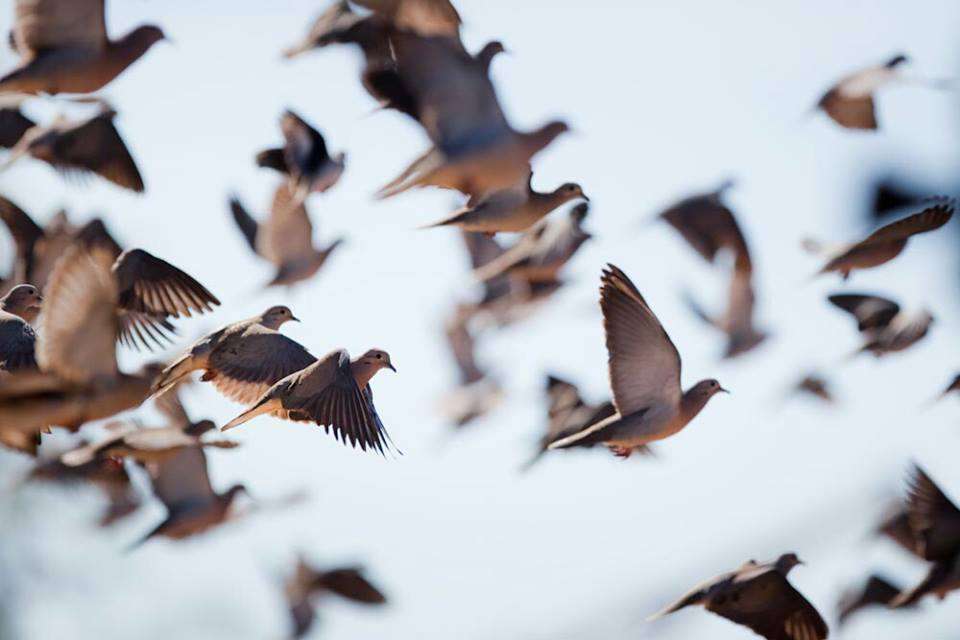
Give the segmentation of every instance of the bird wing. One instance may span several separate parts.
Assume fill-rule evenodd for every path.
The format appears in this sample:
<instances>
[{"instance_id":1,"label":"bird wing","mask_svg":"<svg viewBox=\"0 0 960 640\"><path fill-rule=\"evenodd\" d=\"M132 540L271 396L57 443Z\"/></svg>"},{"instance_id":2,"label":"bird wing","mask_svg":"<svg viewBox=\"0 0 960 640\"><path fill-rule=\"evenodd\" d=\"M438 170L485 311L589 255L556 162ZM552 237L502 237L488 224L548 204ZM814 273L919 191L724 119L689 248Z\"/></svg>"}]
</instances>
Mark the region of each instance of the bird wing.
<instances>
[{"instance_id":1,"label":"bird wing","mask_svg":"<svg viewBox=\"0 0 960 640\"><path fill-rule=\"evenodd\" d=\"M735 269L732 275L728 292L728 304L726 314L724 319L725 329L731 336L746 335L754 331L753 316L755 304L755 294L752 282L752 272Z\"/></svg>"},{"instance_id":2,"label":"bird wing","mask_svg":"<svg viewBox=\"0 0 960 640\"><path fill-rule=\"evenodd\" d=\"M41 368L72 382L86 383L101 377L113 378L117 375L116 344L119 328L116 309L118 294L115 280L111 270L112 256L102 248L87 249L74 245L60 258L49 279L38 331L37 360Z\"/></svg>"},{"instance_id":3,"label":"bird wing","mask_svg":"<svg viewBox=\"0 0 960 640\"><path fill-rule=\"evenodd\" d=\"M190 447L198 444L197 438L187 434L180 428L172 427L148 428L138 429L123 437L124 444L135 450L146 451L162 451L182 447Z\"/></svg>"},{"instance_id":4,"label":"bird wing","mask_svg":"<svg viewBox=\"0 0 960 640\"><path fill-rule=\"evenodd\" d=\"M14 241L16 248L16 261L27 273L21 274L24 279L29 277L36 243L44 237L44 231L35 223L31 217L14 203L6 198L0 196L0 218L8 229Z\"/></svg>"},{"instance_id":5,"label":"bird wing","mask_svg":"<svg viewBox=\"0 0 960 640\"><path fill-rule=\"evenodd\" d=\"M841 624L852 614L862 608L872 605L887 605L900 594L901 590L880 576L871 575L861 590L845 593L838 604L838 620Z\"/></svg>"},{"instance_id":6,"label":"bird wing","mask_svg":"<svg viewBox=\"0 0 960 640\"><path fill-rule=\"evenodd\" d=\"M843 96L834 89L826 93L818 104L832 119L843 127L855 129L873 130L877 129L878 124L876 119L874 102L871 95L856 97Z\"/></svg>"},{"instance_id":7,"label":"bird wing","mask_svg":"<svg viewBox=\"0 0 960 640\"><path fill-rule=\"evenodd\" d=\"M20 369L35 368L36 364L35 352L36 334L29 324L15 315L0 311L0 371L15 371Z\"/></svg>"},{"instance_id":8,"label":"bird wing","mask_svg":"<svg viewBox=\"0 0 960 640\"><path fill-rule=\"evenodd\" d=\"M288 110L282 115L280 125L285 141L284 154L286 162L288 168L297 168L302 174L307 166L318 166L329 158L324 139L320 133L292 111Z\"/></svg>"},{"instance_id":9,"label":"bird wing","mask_svg":"<svg viewBox=\"0 0 960 640\"><path fill-rule=\"evenodd\" d=\"M504 254L505 250L495 239L486 234L475 232L462 231L461 236L467 249L471 265L474 270L478 270ZM490 301L499 298L509 293L510 289L510 284L506 276L499 276L483 282L484 292L483 300Z\"/></svg>"},{"instance_id":10,"label":"bird wing","mask_svg":"<svg viewBox=\"0 0 960 640\"><path fill-rule=\"evenodd\" d=\"M720 250L727 249L735 255L738 268L750 269L750 258L747 243L740 227L732 211L720 201L720 194L715 192L684 199L660 214L660 217L677 230L688 243L693 248L708 262L713 262Z\"/></svg>"},{"instance_id":11,"label":"bird wing","mask_svg":"<svg viewBox=\"0 0 960 640\"><path fill-rule=\"evenodd\" d=\"M661 403L678 404L681 397L680 377L681 363L679 353L657 318L630 279L616 266L609 263L602 276L601 301L608 354L609 372L614 404L621 415L627 415Z\"/></svg>"},{"instance_id":12,"label":"bird wing","mask_svg":"<svg viewBox=\"0 0 960 640\"><path fill-rule=\"evenodd\" d=\"M769 640L824 640L828 634L827 625L812 604L790 584L782 574L768 566L760 565L754 569L739 572L732 587L740 592L739 597L711 598L705 606L708 610L739 624L746 626Z\"/></svg>"},{"instance_id":13,"label":"bird wing","mask_svg":"<svg viewBox=\"0 0 960 640\"><path fill-rule=\"evenodd\" d=\"M2 107L0 110L0 148L13 148L26 131L37 124L22 114L18 107Z\"/></svg>"},{"instance_id":14,"label":"bird wing","mask_svg":"<svg viewBox=\"0 0 960 640\"><path fill-rule=\"evenodd\" d=\"M180 397L179 390L185 382L179 382L171 388L154 397L154 404L157 409L167 420L167 424L178 428L182 430L190 426L192 422Z\"/></svg>"},{"instance_id":15,"label":"bird wing","mask_svg":"<svg viewBox=\"0 0 960 640\"><path fill-rule=\"evenodd\" d=\"M171 264L141 249L132 249L121 253L112 266L117 281L120 307L129 310L174 317L191 316L193 312L201 314L210 311L221 303L211 292L188 274Z\"/></svg>"},{"instance_id":16,"label":"bird wing","mask_svg":"<svg viewBox=\"0 0 960 640\"><path fill-rule=\"evenodd\" d=\"M469 384L479 381L485 377L484 373L479 369L475 359L475 342L468 329L469 313L458 310L446 325L445 332L448 346L454 358L458 368L462 384Z\"/></svg>"},{"instance_id":17,"label":"bird wing","mask_svg":"<svg viewBox=\"0 0 960 640\"><path fill-rule=\"evenodd\" d=\"M108 42L106 33L104 9L105 0L16 0L16 24L14 30L16 49L23 57L29 52L37 52L49 49L68 48L76 48L97 50L105 48Z\"/></svg>"},{"instance_id":18,"label":"bird wing","mask_svg":"<svg viewBox=\"0 0 960 640\"><path fill-rule=\"evenodd\" d=\"M74 241L79 243L88 248L101 247L107 250L112 257L117 258L122 253L122 249L118 242L112 236L101 218L93 218L81 227L74 235Z\"/></svg>"},{"instance_id":19,"label":"bird wing","mask_svg":"<svg viewBox=\"0 0 960 640\"><path fill-rule=\"evenodd\" d=\"M675 601L650 617L649 619L656 619L674 612L691 605L704 604L711 593L729 583L736 575L737 571L730 571L704 581L696 585Z\"/></svg>"},{"instance_id":20,"label":"bird wing","mask_svg":"<svg viewBox=\"0 0 960 640\"><path fill-rule=\"evenodd\" d=\"M310 587L316 590L324 590L335 593L346 599L367 604L381 604L386 602L386 598L380 590L365 578L361 569L357 567L344 567L321 572L315 576Z\"/></svg>"},{"instance_id":21,"label":"bird wing","mask_svg":"<svg viewBox=\"0 0 960 640\"><path fill-rule=\"evenodd\" d=\"M331 37L344 31L364 18L353 11L346 0L340 0L321 13L313 22L306 36L302 41L284 51L284 56L290 58L316 47L324 46L331 42Z\"/></svg>"},{"instance_id":22,"label":"bird wing","mask_svg":"<svg viewBox=\"0 0 960 640\"><path fill-rule=\"evenodd\" d=\"M151 478L154 494L172 513L199 503L205 503L214 500L216 496L211 485L208 473L206 455L201 447L184 447L168 458L152 465Z\"/></svg>"},{"instance_id":23,"label":"bird wing","mask_svg":"<svg viewBox=\"0 0 960 640\"><path fill-rule=\"evenodd\" d=\"M125 435L134 431L136 427L132 424L125 422L111 422L99 438L89 441L84 445L66 452L60 456L60 461L70 467L77 467L92 462L101 451L123 439Z\"/></svg>"},{"instance_id":24,"label":"bird wing","mask_svg":"<svg viewBox=\"0 0 960 640\"><path fill-rule=\"evenodd\" d=\"M352 371L349 355L345 350L337 350L328 354L290 380L288 388L281 398L283 407L289 420L312 422L324 427L328 433L332 428L334 436L345 444L349 438L350 445L365 450L369 447L383 453L388 441L384 427L374 407L368 384L363 390L357 384Z\"/></svg>"},{"instance_id":25,"label":"bird wing","mask_svg":"<svg viewBox=\"0 0 960 640\"><path fill-rule=\"evenodd\" d=\"M867 294L835 294L828 297L829 301L837 307L853 315L858 320L858 328L861 332L885 327L900 313L900 306L895 302L883 297Z\"/></svg>"},{"instance_id":26,"label":"bird wing","mask_svg":"<svg viewBox=\"0 0 960 640\"><path fill-rule=\"evenodd\" d=\"M257 245L262 255L273 263L279 266L299 260L308 259L314 255L313 237L313 227L304 203L296 195L294 187L285 181L278 185L274 195L269 218L261 225Z\"/></svg>"},{"instance_id":27,"label":"bird wing","mask_svg":"<svg viewBox=\"0 0 960 640\"><path fill-rule=\"evenodd\" d=\"M923 557L928 560L941 560L960 553L960 510L919 466L915 466L910 477L907 501L908 522L919 543L919 549Z\"/></svg>"},{"instance_id":28,"label":"bird wing","mask_svg":"<svg viewBox=\"0 0 960 640\"><path fill-rule=\"evenodd\" d=\"M866 244L894 242L907 239L914 235L935 230L945 225L952 217L954 210L954 203L951 199L929 207L920 212L896 221L880 228L858 244L862 245Z\"/></svg>"},{"instance_id":29,"label":"bird wing","mask_svg":"<svg viewBox=\"0 0 960 640\"><path fill-rule=\"evenodd\" d=\"M211 381L219 391L231 399L244 404L253 404L276 382L313 364L317 360L302 345L278 332L259 325L253 325L239 335L230 336L211 354L208 368L215 374Z\"/></svg>"},{"instance_id":30,"label":"bird wing","mask_svg":"<svg viewBox=\"0 0 960 640\"><path fill-rule=\"evenodd\" d=\"M135 162L112 120L114 115L113 111L107 111L77 125L66 128L57 134L53 164L59 168L84 170L92 172L124 188L140 193L144 191L144 183Z\"/></svg>"},{"instance_id":31,"label":"bird wing","mask_svg":"<svg viewBox=\"0 0 960 640\"><path fill-rule=\"evenodd\" d=\"M251 249L256 253L257 249L258 224L254 218L248 213L236 196L230 198L229 204L232 216L236 224L240 230Z\"/></svg>"},{"instance_id":32,"label":"bird wing","mask_svg":"<svg viewBox=\"0 0 960 640\"><path fill-rule=\"evenodd\" d=\"M439 36L455 39L459 44L459 32L462 22L460 15L449 0L357 0L357 4L373 11L387 20L397 29L412 32L422 36Z\"/></svg>"}]
</instances>

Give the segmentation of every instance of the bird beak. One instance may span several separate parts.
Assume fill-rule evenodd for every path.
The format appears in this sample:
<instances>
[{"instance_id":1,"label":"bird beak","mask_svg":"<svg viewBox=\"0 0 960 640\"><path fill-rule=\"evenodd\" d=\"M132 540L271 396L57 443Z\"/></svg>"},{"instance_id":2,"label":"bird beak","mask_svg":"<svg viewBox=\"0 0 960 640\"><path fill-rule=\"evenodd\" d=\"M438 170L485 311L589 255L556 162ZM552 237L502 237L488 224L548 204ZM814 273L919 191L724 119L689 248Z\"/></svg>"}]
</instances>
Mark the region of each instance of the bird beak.
<instances>
[{"instance_id":1,"label":"bird beak","mask_svg":"<svg viewBox=\"0 0 960 640\"><path fill-rule=\"evenodd\" d=\"M301 322L301 320L295 316L292 316L291 314L291 320L297 322Z\"/></svg>"},{"instance_id":2,"label":"bird beak","mask_svg":"<svg viewBox=\"0 0 960 640\"><path fill-rule=\"evenodd\" d=\"M582 200L587 201L585 202L590 202L590 198L585 194L581 192L580 196Z\"/></svg>"},{"instance_id":3,"label":"bird beak","mask_svg":"<svg viewBox=\"0 0 960 640\"><path fill-rule=\"evenodd\" d=\"M396 373L398 371L392 363L387 363L387 368L388 368L394 372Z\"/></svg>"},{"instance_id":4,"label":"bird beak","mask_svg":"<svg viewBox=\"0 0 960 640\"><path fill-rule=\"evenodd\" d=\"M728 389L721 387L719 389L720 393L721 392L729 394L731 393Z\"/></svg>"}]
</instances>

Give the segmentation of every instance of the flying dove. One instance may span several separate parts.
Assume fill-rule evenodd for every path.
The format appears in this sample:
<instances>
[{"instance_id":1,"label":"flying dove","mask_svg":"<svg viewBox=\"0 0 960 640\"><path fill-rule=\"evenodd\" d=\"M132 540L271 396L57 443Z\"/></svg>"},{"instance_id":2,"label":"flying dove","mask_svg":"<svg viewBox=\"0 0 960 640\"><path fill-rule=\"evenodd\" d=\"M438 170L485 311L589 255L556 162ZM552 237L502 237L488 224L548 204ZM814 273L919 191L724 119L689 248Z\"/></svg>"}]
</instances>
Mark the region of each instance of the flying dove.
<instances>
[{"instance_id":1,"label":"flying dove","mask_svg":"<svg viewBox=\"0 0 960 640\"><path fill-rule=\"evenodd\" d=\"M750 351L766 340L769 334L756 328L754 321L755 292L753 288L752 271L735 269L730 279L726 312L721 316L714 316L702 308L699 303L688 294L685 300L692 312L705 323L723 332L727 339L723 354L723 358L733 358Z\"/></svg>"},{"instance_id":2,"label":"flying dove","mask_svg":"<svg viewBox=\"0 0 960 640\"><path fill-rule=\"evenodd\" d=\"M838 272L845 281L854 270L873 268L891 261L903 251L912 236L935 230L945 225L952 217L955 207L953 200L944 200L926 208L922 211L881 227L863 240L844 247L832 256L818 273Z\"/></svg>"},{"instance_id":3,"label":"flying dove","mask_svg":"<svg viewBox=\"0 0 960 640\"><path fill-rule=\"evenodd\" d=\"M276 273L267 286L283 285L288 286L308 279L317 273L333 252L344 241L340 237L323 249L316 249L313 243L313 226L304 204L294 204L295 195L290 184L281 183L276 190L268 219L262 223L258 223L250 216L236 197L231 198L230 207L234 220L255 253L269 261L276 267Z\"/></svg>"},{"instance_id":4,"label":"flying dove","mask_svg":"<svg viewBox=\"0 0 960 640\"><path fill-rule=\"evenodd\" d=\"M345 167L345 156L342 152L334 156L330 156L322 135L291 110L286 110L280 119L280 126L285 142L283 148L269 148L257 154L256 159L258 166L271 168L289 176L295 197L291 206L295 207L302 203L309 193L322 193L337 183Z\"/></svg>"},{"instance_id":5,"label":"flying dove","mask_svg":"<svg viewBox=\"0 0 960 640\"><path fill-rule=\"evenodd\" d=\"M927 311L912 313L902 312L897 304L891 300L870 294L853 293L832 295L827 298L832 304L854 316L858 323L858 328L865 338L864 344L857 352L869 352L878 357L891 353L905 350L918 342L926 336L934 320L933 316Z\"/></svg>"},{"instance_id":6,"label":"flying dove","mask_svg":"<svg viewBox=\"0 0 960 640\"><path fill-rule=\"evenodd\" d=\"M347 351L340 349L333 351L299 371L281 379L263 393L250 408L223 426L221 432L237 427L260 415L270 414L282 419L300 422L311 422L324 427L326 433L332 429L334 436L345 444L349 438L351 447L359 446L365 452L368 447L383 454L385 445L389 447L389 438L374 405L369 381L382 367L396 371L387 352L377 349L370 349L361 356L351 360Z\"/></svg>"},{"instance_id":7,"label":"flying dove","mask_svg":"<svg viewBox=\"0 0 960 640\"><path fill-rule=\"evenodd\" d=\"M897 78L901 65L909 61L905 55L896 55L884 64L867 68L852 74L842 79L834 85L822 96L817 105L835 122L844 128L866 130L876 130L878 126L873 95L879 89Z\"/></svg>"},{"instance_id":8,"label":"flying dove","mask_svg":"<svg viewBox=\"0 0 960 640\"><path fill-rule=\"evenodd\" d=\"M183 447L164 461L149 463L148 468L154 493L167 509L168 515L162 522L133 545L134 548L155 537L165 537L178 540L202 533L228 520L232 506L237 495L246 490L243 484L232 485L224 494L218 494L213 490L208 473L206 454L202 447Z\"/></svg>"},{"instance_id":9,"label":"flying dove","mask_svg":"<svg viewBox=\"0 0 960 640\"><path fill-rule=\"evenodd\" d=\"M179 358L163 370L154 386L154 395L158 397L194 371L203 371L202 381L210 381L221 394L241 404L252 404L277 381L312 364L316 359L301 345L277 331L288 320L298 321L287 306L271 306L257 316L224 326L197 341Z\"/></svg>"},{"instance_id":10,"label":"flying dove","mask_svg":"<svg viewBox=\"0 0 960 640\"><path fill-rule=\"evenodd\" d=\"M528 281L548 281L555 280L564 266L587 240L592 237L590 233L583 229L582 224L589 211L589 204L581 203L572 207L564 217L538 223L507 251L474 271L474 276L482 282L502 276L524 279Z\"/></svg>"},{"instance_id":11,"label":"flying dove","mask_svg":"<svg viewBox=\"0 0 960 640\"><path fill-rule=\"evenodd\" d=\"M885 177L874 181L871 185L871 199L869 211L872 218L883 218L888 214L910 208L914 209L924 203L925 197L921 192L903 184L900 180L889 177Z\"/></svg>"},{"instance_id":12,"label":"flying dove","mask_svg":"<svg viewBox=\"0 0 960 640\"><path fill-rule=\"evenodd\" d=\"M106 418L139 405L150 393L151 384L160 367L149 363L135 374L124 374L117 369L116 348L120 328L118 283L112 267L113 257L104 247L86 247L78 244L70 247L57 264L48 284L39 323L36 354L39 371L13 375L0 386L0 423L7 429L35 432L51 425L77 428L85 422Z\"/></svg>"},{"instance_id":13,"label":"flying dove","mask_svg":"<svg viewBox=\"0 0 960 640\"><path fill-rule=\"evenodd\" d=\"M294 630L292 637L297 638L303 637L308 633L316 618L315 599L328 594L333 594L350 601L367 605L381 605L386 603L386 596L365 577L363 569L359 567L343 567L326 570L319 570L310 566L301 558L298 562L294 573L285 585L285 596L289 608Z\"/></svg>"},{"instance_id":14,"label":"flying dove","mask_svg":"<svg viewBox=\"0 0 960 640\"><path fill-rule=\"evenodd\" d=\"M907 521L914 538L914 553L931 563L927 576L916 586L899 594L890 604L893 609L912 605L928 594L936 594L941 600L953 590L960 589L960 510L922 469L914 466L911 476L906 503Z\"/></svg>"},{"instance_id":15,"label":"flying dove","mask_svg":"<svg viewBox=\"0 0 960 640\"><path fill-rule=\"evenodd\" d=\"M8 149L14 147L26 131L37 124L27 117L20 111L19 106L7 105L0 103L0 148Z\"/></svg>"},{"instance_id":16,"label":"flying dove","mask_svg":"<svg viewBox=\"0 0 960 640\"><path fill-rule=\"evenodd\" d=\"M42 298L36 288L31 285L18 285L0 299L0 371L14 371L36 367L35 351L36 335L31 323L35 321L40 309Z\"/></svg>"},{"instance_id":17,"label":"flying dove","mask_svg":"<svg viewBox=\"0 0 960 640\"><path fill-rule=\"evenodd\" d=\"M609 362L609 370L615 414L591 425L579 432L549 444L550 449L605 443L617 456L627 457L635 448L673 435L683 429L705 406L716 393L725 391L715 379L702 380L684 392L680 385L681 360L678 351L637 288L619 268L609 263L601 278L601 309L603 313Z\"/></svg>"},{"instance_id":18,"label":"flying dove","mask_svg":"<svg viewBox=\"0 0 960 640\"><path fill-rule=\"evenodd\" d=\"M851 615L865 608L878 605L886 607L902 590L883 577L876 575L871 575L859 589L847 591L842 596L838 605L838 624L843 625Z\"/></svg>"},{"instance_id":19,"label":"flying dove","mask_svg":"<svg viewBox=\"0 0 960 640\"><path fill-rule=\"evenodd\" d=\"M786 553L773 562L760 563L750 560L737 569L707 581L697 586L673 604L651 618L655 619L692 605L701 605L709 611L750 629L767 640L825 640L828 636L828 627L816 609L787 579L789 572L801 562L794 553Z\"/></svg>"},{"instance_id":20,"label":"flying dove","mask_svg":"<svg viewBox=\"0 0 960 640\"><path fill-rule=\"evenodd\" d=\"M829 404L835 403L835 398L826 379L818 374L811 373L805 376L796 383L792 389L794 392L801 393L817 398Z\"/></svg>"},{"instance_id":21,"label":"flying dove","mask_svg":"<svg viewBox=\"0 0 960 640\"><path fill-rule=\"evenodd\" d=\"M401 193L411 188L431 185L456 190L475 198L520 184L528 174L530 159L568 129L566 123L554 121L532 132L520 133L513 129L506 120L483 62L471 56L447 38L419 36L413 33L400 31L391 40L396 56L398 74L416 102L419 120L433 144L432 148L418 158L394 180L380 190L378 196L384 198Z\"/></svg>"},{"instance_id":22,"label":"flying dove","mask_svg":"<svg viewBox=\"0 0 960 640\"><path fill-rule=\"evenodd\" d=\"M139 508L140 500L130 481L130 477L121 461L113 459L98 459L83 465L71 467L64 465L58 458L38 463L29 474L28 480L33 481L91 485L95 486L103 492L108 500L108 505L99 518L99 526L106 527L131 514Z\"/></svg>"},{"instance_id":23,"label":"flying dove","mask_svg":"<svg viewBox=\"0 0 960 640\"><path fill-rule=\"evenodd\" d=\"M532 186L532 174L528 168L527 173L518 182L507 189L494 192L478 200L469 202L465 207L451 214L447 219L428 225L428 228L443 226L457 226L466 231L493 234L499 232L522 232L534 225L555 209L568 201L579 198L589 200L577 183L565 183L550 192L536 192Z\"/></svg>"},{"instance_id":24,"label":"flying dove","mask_svg":"<svg viewBox=\"0 0 960 640\"><path fill-rule=\"evenodd\" d=\"M541 437L538 450L530 460L523 466L524 471L536 464L552 443L575 434L592 425L616 414L613 403L608 401L598 404L589 404L583 399L577 386L567 380L548 374L546 381L546 389L549 402L547 415L548 421L546 433ZM637 448L637 452L643 455L653 455L652 449L645 444Z\"/></svg>"},{"instance_id":25,"label":"flying dove","mask_svg":"<svg viewBox=\"0 0 960 640\"><path fill-rule=\"evenodd\" d=\"M502 391L499 384L477 365L475 354L476 344L469 325L475 311L471 305L458 305L451 317L445 324L445 337L448 348L453 356L458 370L459 384L455 389L445 392L441 408L446 417L457 427L462 427L483 416L497 406L502 398Z\"/></svg>"},{"instance_id":26,"label":"flying dove","mask_svg":"<svg viewBox=\"0 0 960 640\"><path fill-rule=\"evenodd\" d=\"M158 41L165 39L164 31L153 25L139 26L118 40L109 39L106 30L104 0L16 0L16 21L13 32L13 43L22 63L0 79L0 93L52 94L65 93L90 93L101 89L142 56Z\"/></svg>"}]
</instances>

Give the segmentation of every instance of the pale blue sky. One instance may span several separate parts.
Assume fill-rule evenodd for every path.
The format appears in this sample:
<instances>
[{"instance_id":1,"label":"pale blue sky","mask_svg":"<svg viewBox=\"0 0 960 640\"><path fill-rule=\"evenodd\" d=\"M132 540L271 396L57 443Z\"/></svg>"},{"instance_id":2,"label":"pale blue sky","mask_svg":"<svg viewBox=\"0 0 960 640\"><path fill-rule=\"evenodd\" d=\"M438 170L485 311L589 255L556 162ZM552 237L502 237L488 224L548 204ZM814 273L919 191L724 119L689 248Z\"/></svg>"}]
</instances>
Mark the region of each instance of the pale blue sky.
<instances>
[{"instance_id":1,"label":"pale blue sky","mask_svg":"<svg viewBox=\"0 0 960 640\"><path fill-rule=\"evenodd\" d=\"M455 374L439 332L446 312L470 291L464 256L454 231L414 229L449 210L450 195L427 191L376 203L370 195L427 144L416 126L391 113L376 114L357 80L357 54L334 47L287 63L279 55L327 3L289 0L270 2L111 1L108 5L108 28L117 35L142 22L158 22L176 43L159 45L106 90L148 187L140 198L101 182L67 184L46 166L24 161L0 177L0 190L42 221L63 205L79 220L101 214L125 246L142 246L195 274L225 302L215 315L179 324L185 339L283 301L305 322L283 330L319 355L335 347L388 349L400 373L382 372L373 382L379 411L404 457L385 460L340 446L318 428L263 418L232 432L242 448L209 454L215 487L241 481L264 500L304 487L313 497L297 509L258 514L181 545L159 541L128 557L117 551L155 524L164 512L154 504L109 533L90 528L97 506L95 493L34 488L0 498L0 569L14 638L277 638L286 626L279 583L298 548L320 562L362 561L393 599L390 607L371 612L330 602L315 636L336 640L371 638L747 638L750 632L702 612L686 612L652 625L642 619L699 580L743 562L795 550L806 562L791 578L833 624L834 599L845 585L879 568L907 583L919 579L924 569L864 535L914 458L958 496L956 401L918 410L958 368L955 234L945 232L919 238L895 263L855 276L849 286L889 293L908 306L931 305L939 320L924 344L884 361L844 360L859 340L850 321L823 301L840 283L832 278L805 283L818 264L798 249L804 234L843 242L864 229L856 220L861 176L897 164L930 181L947 181L960 170L957 95L895 86L878 98L883 131L872 136L846 132L807 112L832 79L903 50L913 55L916 71L943 77L957 71L960 4L943 2L459 2L470 49L498 37L512 53L497 59L492 72L509 117L521 129L561 116L576 129L536 158L535 185L543 190L576 179L594 201L588 226L596 235L569 267L570 286L529 322L481 338L481 360L504 380L509 395L500 409L453 439L433 410ZM549 456L531 475L517 475L543 424L542 375L551 370L577 380L596 401L609 394L596 292L601 265L611 260L634 278L684 356L684 384L715 376L734 394L716 399L688 430L662 445L658 461L619 461L598 451ZM348 241L316 279L293 291L260 292L270 268L252 257L226 211L226 195L235 189L254 213L264 214L276 179L252 164L254 152L279 140L277 117L289 105L322 130L331 149L348 152L347 170L336 188L309 201L319 240L346 234ZM718 362L722 341L685 312L679 295L686 286L710 303L722 303L724 275L706 268L669 228L640 223L672 199L732 176L741 181L729 196L751 241L758 272L760 322L776 334L761 350L733 363ZM843 638L956 640L957 597L912 613L863 615L844 630ZM810 366L831 372L843 403L834 413L800 399L778 407L779 393ZM240 408L201 385L188 393L191 412L223 423ZM24 465L19 458L0 453L4 484ZM9 28L13 2L1 0L0 32ZM28 111L49 118L60 108L39 104ZM141 356L122 353L131 367Z\"/></svg>"}]
</instances>

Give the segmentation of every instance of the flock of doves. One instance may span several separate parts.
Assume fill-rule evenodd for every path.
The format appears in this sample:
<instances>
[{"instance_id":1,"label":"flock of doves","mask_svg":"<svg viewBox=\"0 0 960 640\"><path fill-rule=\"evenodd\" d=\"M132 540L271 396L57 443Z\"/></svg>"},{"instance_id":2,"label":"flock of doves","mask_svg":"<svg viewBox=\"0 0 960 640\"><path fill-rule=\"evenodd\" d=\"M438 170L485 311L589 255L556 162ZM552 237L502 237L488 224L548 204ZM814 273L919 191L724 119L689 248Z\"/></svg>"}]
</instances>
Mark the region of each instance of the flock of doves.
<instances>
[{"instance_id":1,"label":"flock of doves","mask_svg":"<svg viewBox=\"0 0 960 640\"><path fill-rule=\"evenodd\" d=\"M373 348L355 358L340 348L319 358L279 330L296 316L284 305L224 326L194 342L169 364L151 363L132 373L118 369L117 343L140 350L166 345L177 335L174 320L211 311L220 301L194 277L142 248L122 248L98 218L78 228L61 212L41 226L12 201L0 197L0 215L17 249L0 290L0 443L35 456L42 437L59 438L51 426L75 432L89 422L105 420L152 399L168 423L151 429L130 421L112 421L100 428L100 435L34 468L32 478L93 482L111 497L104 525L136 509L125 459L145 470L168 515L142 542L159 535L180 540L226 521L241 484L219 495L211 488L203 447L231 448L237 443L207 438L216 425L189 417L177 393L195 372L226 397L246 407L221 432L265 415L317 424L345 444L383 454L393 446L372 398L371 379L382 369L396 370L387 351ZM376 195L385 199L422 186L454 190L467 197L465 205L430 226L459 227L483 297L455 305L445 331L462 379L445 407L458 426L481 416L496 403L501 392L474 360L474 332L518 321L561 288L560 271L591 235L583 228L589 200L576 182L543 193L533 188L531 161L568 127L553 121L531 132L516 131L505 118L487 71L503 44L492 41L474 55L460 41L460 16L448 0L340 0L321 13L301 42L283 52L287 58L330 45L356 45L362 54L361 84L381 108L399 111L421 125L432 145ZM104 0L16 0L16 24L9 40L21 63L0 80L0 146L9 150L4 166L28 156L64 172L94 174L122 188L142 193L145 183L114 121L114 109L93 96L166 36L156 25L141 26L115 41L106 34ZM612 401L594 405L584 400L573 383L550 376L548 425L534 460L548 450L601 445L624 458L682 430L725 388L713 378L682 388L680 353L629 275L611 263L602 271L600 293ZM289 285L314 277L340 242L316 248L306 201L336 185L346 166L345 154L330 154L319 131L290 110L279 120L284 144L256 154L256 164L280 174L269 217L258 222L235 197L228 202L232 217L253 253L276 267L270 285ZM907 608L931 593L941 598L960 586L960 510L922 469L914 468L904 502L878 529L930 566L923 582L905 590L875 575L841 604L840 620L869 605ZM657 616L698 604L771 640L822 640L829 630L821 615L786 579L800 560L791 552L769 563L749 562L694 588ZM714 317L689 300L694 313L726 337L725 357L733 358L759 346L768 336L754 325L753 267L746 237L723 197L730 184L683 199L660 214L708 263L732 255L726 313ZM821 274L849 275L893 261L915 236L947 225L956 205L947 198L930 198L921 209L836 249L805 240L807 250L825 255ZM853 317L864 339L861 350L879 356L909 348L925 337L934 318L930 312L906 313L891 299L845 291L828 299ZM356 566L320 571L301 561L286 587L296 637L307 632L314 617L313 598L324 591L369 604L386 598ZM853 74L836 83L818 102L819 109L844 129L877 129L874 91L900 77L904 55ZM46 125L34 123L19 110L22 101L58 96L101 104L95 116L79 121L60 118ZM830 402L827 381L810 374L796 388ZM522 233L510 247L500 244L498 233ZM960 375L945 391L960 391ZM548 214L573 201L565 214Z\"/></svg>"}]
</instances>

